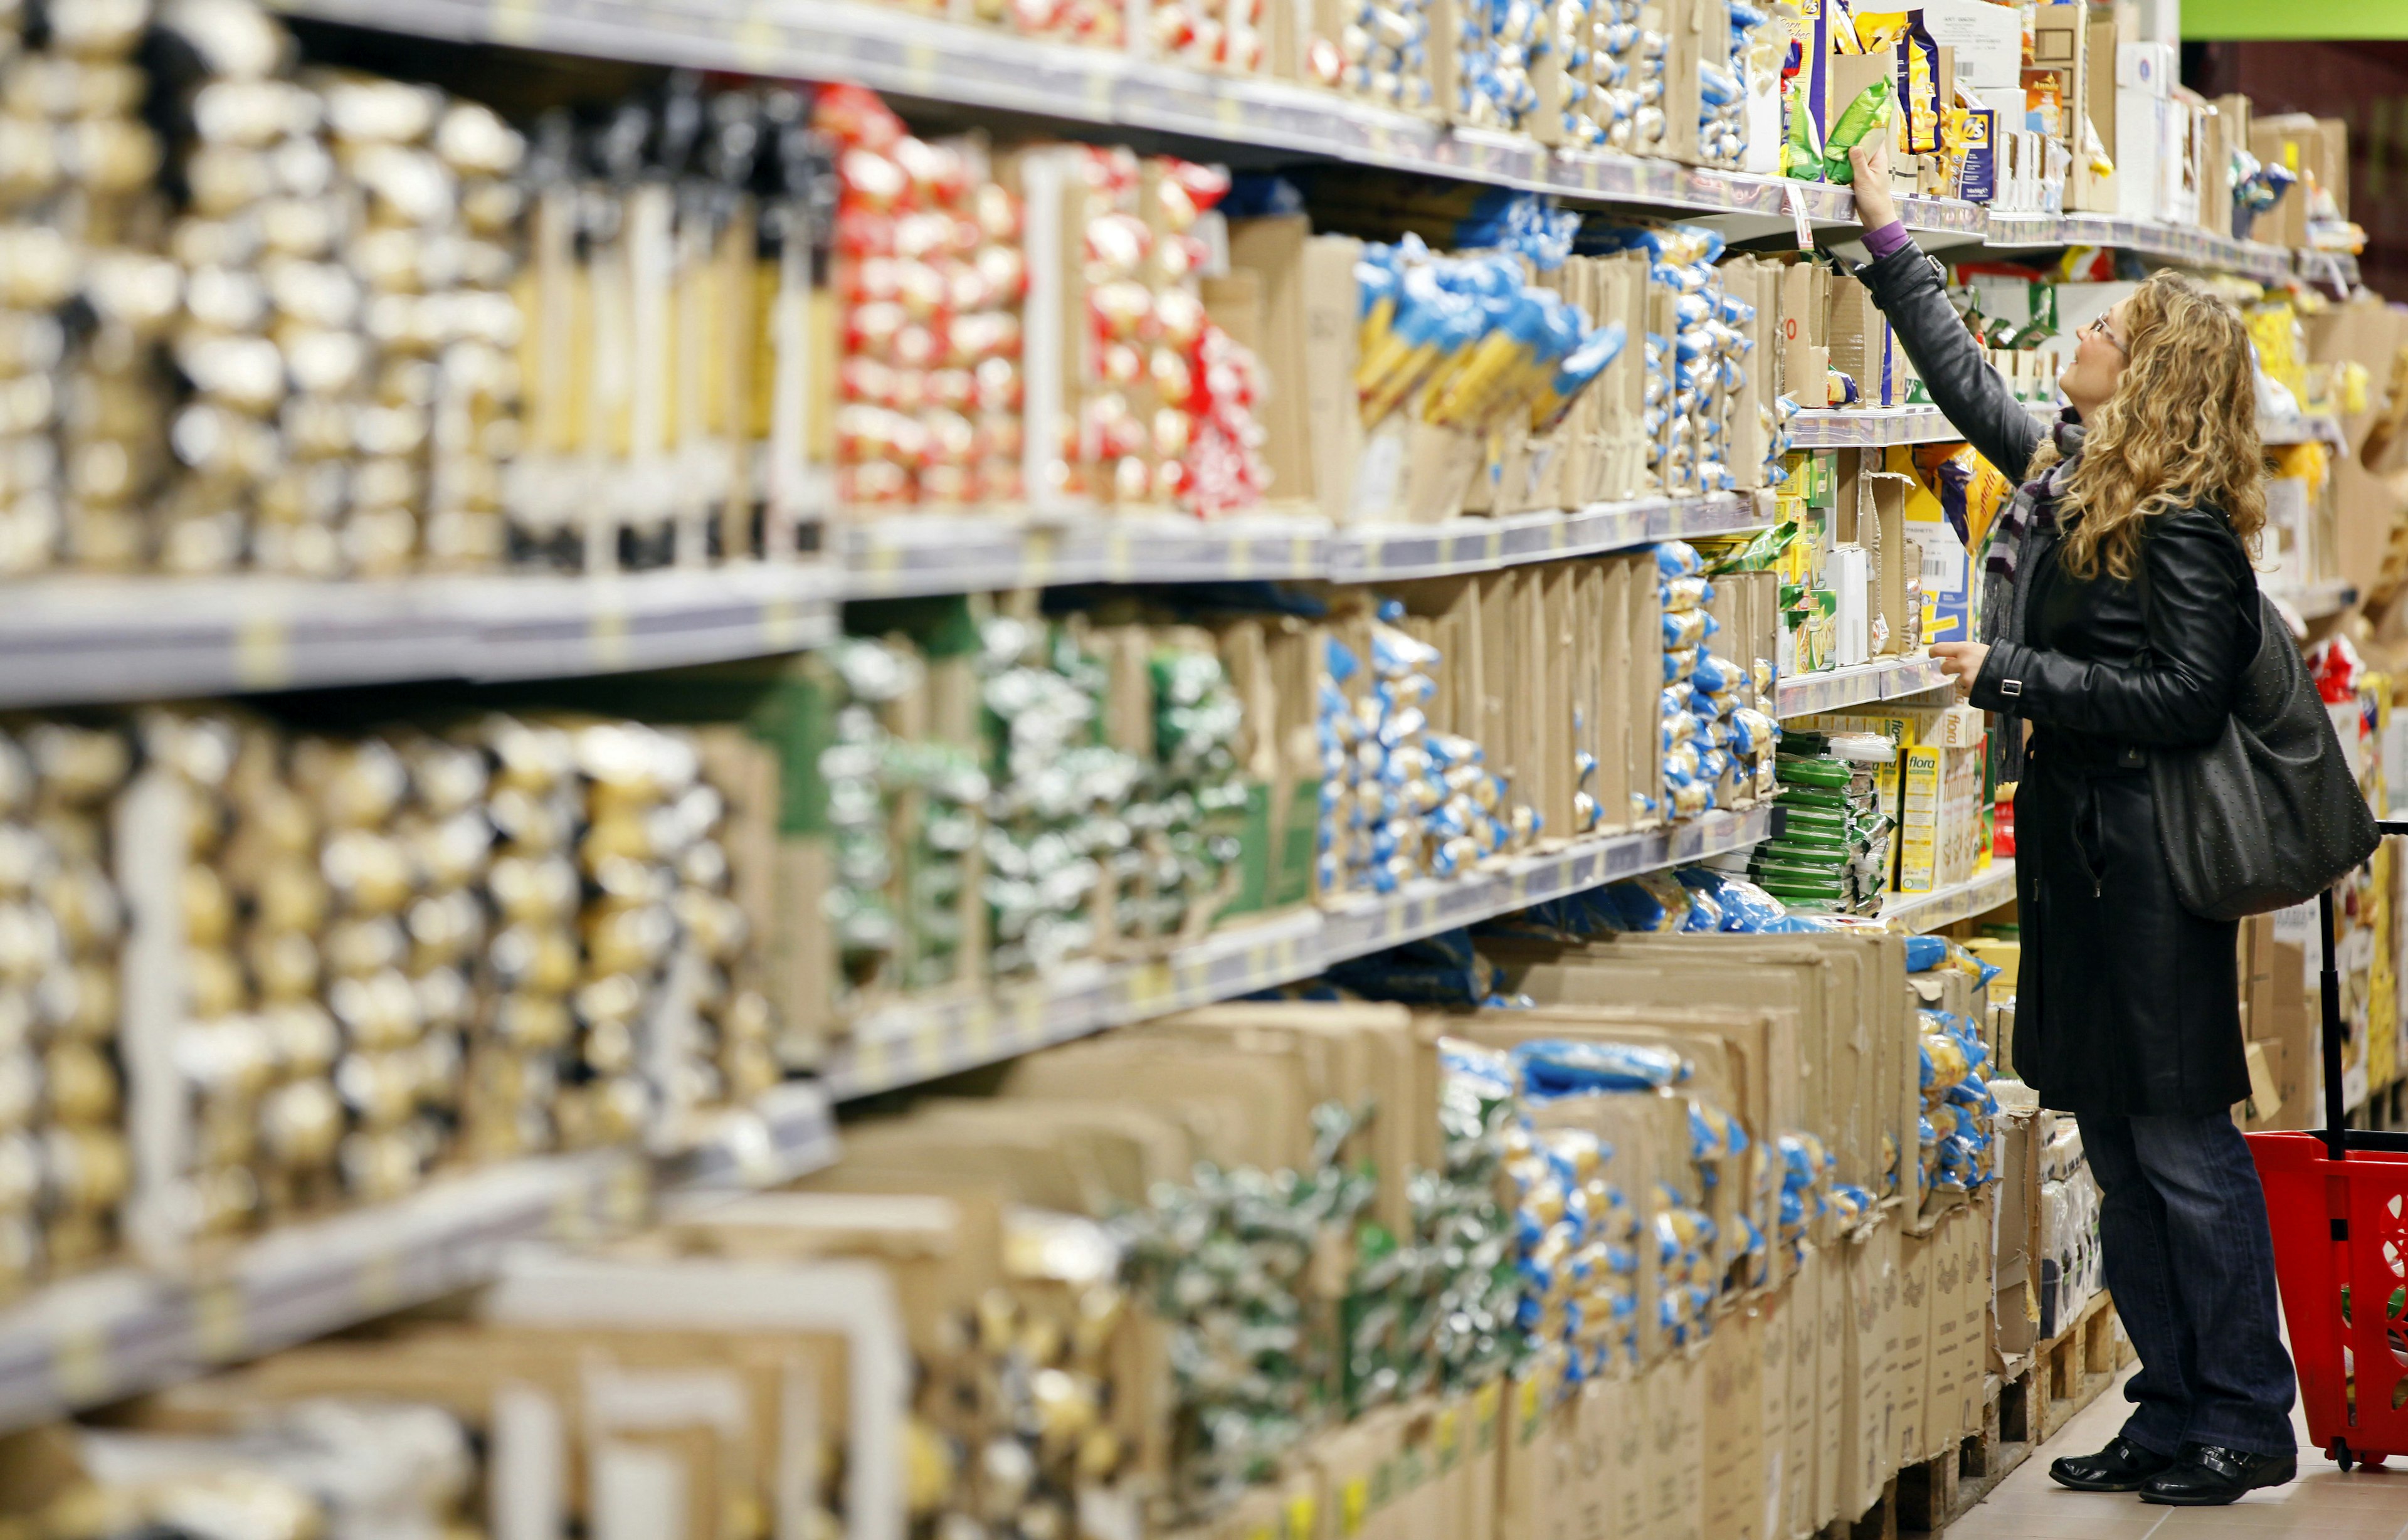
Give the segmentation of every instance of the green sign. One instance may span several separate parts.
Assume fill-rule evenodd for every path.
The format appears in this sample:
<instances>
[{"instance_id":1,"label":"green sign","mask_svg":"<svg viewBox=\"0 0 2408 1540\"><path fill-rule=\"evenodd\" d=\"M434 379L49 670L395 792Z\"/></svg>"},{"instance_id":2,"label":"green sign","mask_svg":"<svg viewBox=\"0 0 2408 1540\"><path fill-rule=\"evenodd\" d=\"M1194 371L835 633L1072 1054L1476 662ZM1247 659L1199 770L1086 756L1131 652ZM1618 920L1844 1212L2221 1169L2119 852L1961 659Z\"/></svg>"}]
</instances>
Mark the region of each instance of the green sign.
<instances>
[{"instance_id":1,"label":"green sign","mask_svg":"<svg viewBox=\"0 0 2408 1540\"><path fill-rule=\"evenodd\" d=\"M2323 40L2408 39L2408 0L2294 0L2281 5L2265 0L2183 0L2181 13L2183 36L2187 40Z\"/></svg>"}]
</instances>

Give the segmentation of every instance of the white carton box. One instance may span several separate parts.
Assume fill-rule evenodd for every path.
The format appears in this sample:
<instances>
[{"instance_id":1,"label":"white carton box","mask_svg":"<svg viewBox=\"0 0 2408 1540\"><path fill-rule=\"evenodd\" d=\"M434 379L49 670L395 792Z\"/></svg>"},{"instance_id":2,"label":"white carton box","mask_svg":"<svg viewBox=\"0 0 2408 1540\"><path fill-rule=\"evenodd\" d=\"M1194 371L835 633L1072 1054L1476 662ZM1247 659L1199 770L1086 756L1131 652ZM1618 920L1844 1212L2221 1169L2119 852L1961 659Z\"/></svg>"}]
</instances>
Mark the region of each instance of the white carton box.
<instances>
[{"instance_id":1,"label":"white carton box","mask_svg":"<svg viewBox=\"0 0 2408 1540\"><path fill-rule=\"evenodd\" d=\"M2162 98L2170 94L2179 77L2176 45L2168 42L2119 41L2116 46L2116 86L2118 90L2140 90Z\"/></svg>"},{"instance_id":2,"label":"white carton box","mask_svg":"<svg viewBox=\"0 0 2408 1540\"><path fill-rule=\"evenodd\" d=\"M2119 85L2115 92L2115 142L2117 212L2120 217L2156 220L2164 217L2162 162L2172 103L2148 90Z\"/></svg>"}]
</instances>

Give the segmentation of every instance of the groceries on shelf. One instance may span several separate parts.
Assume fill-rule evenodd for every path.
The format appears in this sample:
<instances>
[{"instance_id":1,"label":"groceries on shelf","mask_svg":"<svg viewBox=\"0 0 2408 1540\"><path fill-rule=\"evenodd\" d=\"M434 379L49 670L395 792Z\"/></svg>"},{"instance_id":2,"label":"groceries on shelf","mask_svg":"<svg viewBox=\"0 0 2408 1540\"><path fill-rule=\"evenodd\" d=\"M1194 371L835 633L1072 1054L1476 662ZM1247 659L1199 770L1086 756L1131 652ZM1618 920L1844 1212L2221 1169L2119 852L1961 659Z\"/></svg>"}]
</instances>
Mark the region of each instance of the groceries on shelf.
<instances>
[{"instance_id":1,"label":"groceries on shelf","mask_svg":"<svg viewBox=\"0 0 2408 1540\"><path fill-rule=\"evenodd\" d=\"M697 668L641 674L599 617L572 678L18 711L0 722L0 1533L211 1533L901 1540L1539 1540L1580 1532L1799 1540L2000 1447L1993 1398L2027 1397L2034 1434L2104 1376L2051 1377L2068 1334L2102 1320L2096 1191L2075 1130L2014 1077L2014 917L1965 915L2009 889L2014 788L1994 785L1985 718L1946 695L1929 645L1978 635L1984 546L2016 478L1948 434L1868 287L1826 253L1732 250L1689 208L1779 179L1802 227L1845 214L1850 145L1885 133L1914 221L1971 216L1947 292L2014 393L2045 421L2075 335L2164 259L2214 269L2351 245L2340 125L2188 98L2166 52L2071 6L1797 15L1745 0L1018 3L799 21L903 36L913 90L762 79L767 31L709 74L461 51L236 0L53 0L0 19L0 567L26 592L491 592L743 588L737 564L842 564L965 530L1118 531L1117 586L1056 568L853 586L824 646L764 623ZM2272 592L2357 581L2347 500L2389 468L2401 324L2378 302L2225 276L2260 355ZM2316 1120L2313 917L2244 924L2237 961L2257 1127ZM1008 120L951 109L942 36L1066 81L1210 80L1228 135L1123 132L1094 96ZM2346 885L2340 980L2348 1094L2383 1106L2403 1062L2388 851ZM2392 664L2320 632L2313 666L2373 806L2387 806ZM1585 165L1677 165L1688 196L1580 199L1468 159L1397 176L1427 145ZM1254 524L1305 554L1168 583L1148 535ZM1310 553L1552 526L1555 540L1389 566Z\"/></svg>"},{"instance_id":2,"label":"groceries on shelf","mask_svg":"<svg viewBox=\"0 0 2408 1540\"><path fill-rule=\"evenodd\" d=\"M1993 1333L1993 1248L2012 1131L1993 1127L1984 970L1960 949L1872 932L1695 933L1784 924L1771 902L1708 873L1620 894L1608 929L1483 938L1478 971L1500 970L1512 997L1482 1008L1343 998L1220 1005L1022 1060L987 1093L934 1097L854 1122L843 1162L781 1192L672 1211L642 1237L580 1255L523 1251L467 1305L289 1350L150 1396L108 1426L59 1436L28 1511L159 1514L214 1499L348 1523L463 1520L480 1490L550 1533L594 1516L623 1480L689 1494L663 1519L674 1534L717 1534L723 1511L781 1511L804 1532L896 1536L1004 1523L1044 1533L1107 1511L1127 1534L1321 1533L1325 1514L1401 1533L1435 1515L1461 1533L1535 1537L1573 1504L1670 1517L1693 1533L1742 1513L1789 1536L1878 1504L1890 1478L1981 1433ZM568 1465L593 1480L538 1480Z\"/></svg>"},{"instance_id":3,"label":"groceries on shelf","mask_svg":"<svg viewBox=\"0 0 2408 1540\"><path fill-rule=\"evenodd\" d=\"M1333 520L1428 520L1773 484L1791 398L1808 406L1906 405L1922 398L1894 338L1850 278L1721 251L1720 237L1682 226L1633 229L1498 192L1400 246L1364 248L1358 294L1339 249L1268 229L1292 207L1195 161L980 134L921 139L867 92L678 76L576 115L494 109L439 90L314 64L265 13L236 1L163 7L165 49L141 50L142 7L99 7L91 24L50 28L16 61L9 214L6 566L338 577L527 566L587 571L793 555L829 511L1316 508ZM2071 207L2120 142L2090 80L2178 103L2159 56L2090 21L2085 45L2003 85L1956 70L1981 50L1885 15L1796 22L1721 0L1640 10L1615 0L1556 14L1392 8L1363 19L1249 0L1254 15L1157 7L1148 43L1199 68L1297 77L1485 128L1734 167L1783 146L1791 176L1842 178L1847 137L1892 133L1901 190L1959 192L1977 135L2035 133L2074 148ZM2333 226L2344 149L2332 122L2277 117L2230 140L2186 132L2187 164L2257 146L2258 168L2196 220ZM1009 7L994 24L1103 47L1124 47L1121 11ZM1371 235L1406 205L1359 189L1312 199L1315 217ZM1306 319L1354 302L1365 311L1355 346ZM2010 372L2035 404L2051 399L2048 370ZM1347 370L1364 393L1359 422L1336 406ZM2029 128L1996 121L2010 87Z\"/></svg>"}]
</instances>

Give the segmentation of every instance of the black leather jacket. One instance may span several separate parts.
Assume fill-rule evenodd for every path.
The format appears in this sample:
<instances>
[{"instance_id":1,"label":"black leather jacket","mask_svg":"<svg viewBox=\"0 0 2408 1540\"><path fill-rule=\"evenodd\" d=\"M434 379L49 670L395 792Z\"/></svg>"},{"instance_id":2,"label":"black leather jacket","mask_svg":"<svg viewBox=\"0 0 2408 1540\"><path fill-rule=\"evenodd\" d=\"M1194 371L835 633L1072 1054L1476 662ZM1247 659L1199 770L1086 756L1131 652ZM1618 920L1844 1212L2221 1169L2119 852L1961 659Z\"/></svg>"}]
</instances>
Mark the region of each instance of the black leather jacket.
<instances>
[{"instance_id":1,"label":"black leather jacket","mask_svg":"<svg viewBox=\"0 0 2408 1540\"><path fill-rule=\"evenodd\" d=\"M2064 753L2087 761L2140 762L2126 749L2201 745L2218 734L2239 679L2258 642L2254 570L2220 510L2203 506L2157 518L2143 547L2145 584L2107 578L2085 581L2053 571L2056 554L2044 538L2026 557L2042 563L2025 634L1994 643L1971 696L1974 705L2021 715ZM1946 298L1937 264L1910 246L1861 270L1935 403L1977 450L2012 478L2020 478L2048 431L2005 387Z\"/></svg>"},{"instance_id":2,"label":"black leather jacket","mask_svg":"<svg viewBox=\"0 0 2408 1540\"><path fill-rule=\"evenodd\" d=\"M2156 518L2142 549L2143 581L2076 578L2057 565L2054 534L2034 522L2018 560L2031 563L2021 625L1994 642L1971 695L1977 706L2012 711L2033 724L2030 760L2015 800L2018 904L2024 943L2012 1065L2049 1107L2084 1114L2220 1116L2249 1089L2237 1005L2234 928L2182 910L2164 862L2146 757L2150 751L2205 742L2219 732L2258 636L2255 573L2219 510L2205 506ZM1985 364L1928 259L1909 247L1862 272L1938 406L1982 454L2013 478L2022 478L2046 430Z\"/></svg>"}]
</instances>

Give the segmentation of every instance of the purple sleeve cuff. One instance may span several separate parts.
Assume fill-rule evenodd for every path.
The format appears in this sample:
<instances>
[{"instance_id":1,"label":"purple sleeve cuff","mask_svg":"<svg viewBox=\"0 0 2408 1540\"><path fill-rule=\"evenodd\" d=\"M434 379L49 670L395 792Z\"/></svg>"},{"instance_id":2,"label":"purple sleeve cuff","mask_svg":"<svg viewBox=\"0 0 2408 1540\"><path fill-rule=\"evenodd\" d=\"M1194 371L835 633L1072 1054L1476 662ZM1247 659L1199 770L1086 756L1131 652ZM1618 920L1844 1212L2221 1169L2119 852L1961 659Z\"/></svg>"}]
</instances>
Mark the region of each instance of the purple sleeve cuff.
<instances>
[{"instance_id":1,"label":"purple sleeve cuff","mask_svg":"<svg viewBox=\"0 0 2408 1540\"><path fill-rule=\"evenodd\" d=\"M1901 221L1894 220L1881 227L1865 233L1864 242L1871 258L1876 261L1884 259L1911 244L1911 238Z\"/></svg>"}]
</instances>

